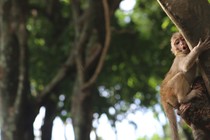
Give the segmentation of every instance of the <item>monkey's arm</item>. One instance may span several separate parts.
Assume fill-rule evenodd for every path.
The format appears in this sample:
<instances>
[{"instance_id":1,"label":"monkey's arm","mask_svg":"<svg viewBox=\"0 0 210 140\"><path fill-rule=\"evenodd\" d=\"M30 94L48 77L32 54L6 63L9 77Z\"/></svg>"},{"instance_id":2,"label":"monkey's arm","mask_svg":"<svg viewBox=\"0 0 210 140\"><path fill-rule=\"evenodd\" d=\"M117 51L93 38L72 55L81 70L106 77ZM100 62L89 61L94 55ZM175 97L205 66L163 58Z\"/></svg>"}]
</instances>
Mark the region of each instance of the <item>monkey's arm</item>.
<instances>
[{"instance_id":1,"label":"monkey's arm","mask_svg":"<svg viewBox=\"0 0 210 140\"><path fill-rule=\"evenodd\" d=\"M190 85L187 79L186 78L185 74L184 72L180 72L176 74L173 78L168 81L168 86L172 88L173 88L174 92L176 95L177 99L179 103L186 103L188 102L195 97L199 96L199 93L198 92L193 90L191 92L190 89Z\"/></svg>"},{"instance_id":2,"label":"monkey's arm","mask_svg":"<svg viewBox=\"0 0 210 140\"><path fill-rule=\"evenodd\" d=\"M210 38L208 37L205 41L201 42L200 40L198 44L198 45L194 47L191 51L186 57L180 64L181 65L179 65L182 71L185 72L186 72L195 64L196 60L200 54L204 51L208 49L210 49Z\"/></svg>"}]
</instances>

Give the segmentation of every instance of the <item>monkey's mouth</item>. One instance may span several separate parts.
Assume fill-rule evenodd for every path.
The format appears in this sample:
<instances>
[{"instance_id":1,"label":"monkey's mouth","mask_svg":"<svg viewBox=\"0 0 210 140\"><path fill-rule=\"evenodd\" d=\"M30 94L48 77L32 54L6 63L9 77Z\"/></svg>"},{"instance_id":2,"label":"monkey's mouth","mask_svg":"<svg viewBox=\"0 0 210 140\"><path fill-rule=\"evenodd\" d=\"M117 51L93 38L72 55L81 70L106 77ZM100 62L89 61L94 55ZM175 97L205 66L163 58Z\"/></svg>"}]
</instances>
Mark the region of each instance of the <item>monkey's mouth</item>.
<instances>
[{"instance_id":1,"label":"monkey's mouth","mask_svg":"<svg viewBox=\"0 0 210 140\"><path fill-rule=\"evenodd\" d=\"M181 53L187 54L191 51L189 49L185 49L181 51L183 52Z\"/></svg>"},{"instance_id":2,"label":"monkey's mouth","mask_svg":"<svg viewBox=\"0 0 210 140\"><path fill-rule=\"evenodd\" d=\"M183 45L181 51L182 49L182 53L188 54L190 51L188 47L189 46Z\"/></svg>"}]
</instances>

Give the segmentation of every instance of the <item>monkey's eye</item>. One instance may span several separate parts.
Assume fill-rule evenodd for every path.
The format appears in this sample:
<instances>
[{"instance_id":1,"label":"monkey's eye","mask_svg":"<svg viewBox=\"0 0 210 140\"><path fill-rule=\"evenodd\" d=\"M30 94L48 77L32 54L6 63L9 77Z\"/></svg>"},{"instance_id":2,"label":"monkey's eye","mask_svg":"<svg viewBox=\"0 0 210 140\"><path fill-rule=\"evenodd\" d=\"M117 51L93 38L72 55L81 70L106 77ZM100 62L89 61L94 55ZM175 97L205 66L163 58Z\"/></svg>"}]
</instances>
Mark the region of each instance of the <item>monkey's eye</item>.
<instances>
[{"instance_id":1,"label":"monkey's eye","mask_svg":"<svg viewBox=\"0 0 210 140\"><path fill-rule=\"evenodd\" d=\"M180 43L180 40L176 40L174 44L177 45Z\"/></svg>"}]
</instances>

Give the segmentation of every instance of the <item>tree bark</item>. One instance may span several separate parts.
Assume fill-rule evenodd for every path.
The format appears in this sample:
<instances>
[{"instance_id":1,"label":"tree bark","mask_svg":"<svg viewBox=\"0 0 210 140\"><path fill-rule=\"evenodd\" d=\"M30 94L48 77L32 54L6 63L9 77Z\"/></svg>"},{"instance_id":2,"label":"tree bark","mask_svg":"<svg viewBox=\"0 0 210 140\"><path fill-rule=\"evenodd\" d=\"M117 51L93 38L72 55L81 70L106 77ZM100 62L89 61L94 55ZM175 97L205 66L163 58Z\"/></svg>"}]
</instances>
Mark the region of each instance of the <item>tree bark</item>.
<instances>
[{"instance_id":1,"label":"tree bark","mask_svg":"<svg viewBox=\"0 0 210 140\"><path fill-rule=\"evenodd\" d=\"M44 102L44 103L43 107L44 105L46 109L44 120L44 123L41 128L41 136L42 140L49 140L53 139L51 137L52 135L53 121L55 119L57 110L56 107L57 103L56 105L55 101L53 101L48 98L48 100L47 98Z\"/></svg>"},{"instance_id":2,"label":"tree bark","mask_svg":"<svg viewBox=\"0 0 210 140\"><path fill-rule=\"evenodd\" d=\"M92 107L92 97L94 93L90 93L90 90L82 91L81 85L77 84L76 86L75 84L75 89L73 93L71 107L72 105L71 111L73 123L75 136L75 140L90 140L90 134L92 127L92 118L93 114Z\"/></svg>"},{"instance_id":3,"label":"tree bark","mask_svg":"<svg viewBox=\"0 0 210 140\"><path fill-rule=\"evenodd\" d=\"M34 138L33 133L33 122L35 117L35 113L31 112L35 108L28 99L30 95L30 89L28 75L28 69L27 42L26 19L28 13L27 10L27 1L23 0L16 0L18 1L10 0L6 1L0 0L0 55L0 120L1 140L28 140Z\"/></svg>"}]
</instances>

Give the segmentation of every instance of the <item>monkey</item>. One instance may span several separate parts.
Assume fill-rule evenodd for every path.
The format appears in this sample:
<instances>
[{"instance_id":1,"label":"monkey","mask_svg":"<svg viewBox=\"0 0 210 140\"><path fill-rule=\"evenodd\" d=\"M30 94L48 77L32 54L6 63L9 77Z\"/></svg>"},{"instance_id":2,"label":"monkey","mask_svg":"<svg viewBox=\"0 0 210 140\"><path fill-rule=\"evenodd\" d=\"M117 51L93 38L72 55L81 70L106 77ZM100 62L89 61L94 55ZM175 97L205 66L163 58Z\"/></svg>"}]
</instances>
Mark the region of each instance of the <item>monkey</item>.
<instances>
[{"instance_id":1,"label":"monkey","mask_svg":"<svg viewBox=\"0 0 210 140\"><path fill-rule=\"evenodd\" d=\"M203 41L199 41L199 42L191 51L189 48L183 36L178 32L177 32L172 35L171 40L171 50L175 57L171 66L171 67L165 77L160 87L160 93L161 103L168 119L172 134L172 139L175 140L179 140L177 125L176 116L174 110L179 108L180 103L186 103L190 101L192 99L200 96L200 94L199 90L191 90L191 86L196 75L196 62L199 55L204 51L210 48L210 40L208 37L207 39Z\"/></svg>"}]
</instances>

